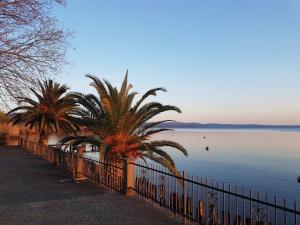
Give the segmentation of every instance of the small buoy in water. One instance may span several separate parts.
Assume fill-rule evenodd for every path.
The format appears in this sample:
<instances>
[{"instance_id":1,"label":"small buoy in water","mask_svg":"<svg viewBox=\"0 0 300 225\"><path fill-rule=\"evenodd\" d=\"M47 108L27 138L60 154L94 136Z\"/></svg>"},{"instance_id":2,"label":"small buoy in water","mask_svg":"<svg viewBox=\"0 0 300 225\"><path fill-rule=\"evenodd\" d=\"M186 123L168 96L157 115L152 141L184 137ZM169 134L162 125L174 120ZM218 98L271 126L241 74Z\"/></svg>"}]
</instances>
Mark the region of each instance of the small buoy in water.
<instances>
[{"instance_id":1,"label":"small buoy in water","mask_svg":"<svg viewBox=\"0 0 300 225\"><path fill-rule=\"evenodd\" d=\"M207 145L205 149L207 150L205 151L209 151L209 147Z\"/></svg>"},{"instance_id":2,"label":"small buoy in water","mask_svg":"<svg viewBox=\"0 0 300 225\"><path fill-rule=\"evenodd\" d=\"M300 177L299 175L297 179L298 183L300 183Z\"/></svg>"}]
</instances>

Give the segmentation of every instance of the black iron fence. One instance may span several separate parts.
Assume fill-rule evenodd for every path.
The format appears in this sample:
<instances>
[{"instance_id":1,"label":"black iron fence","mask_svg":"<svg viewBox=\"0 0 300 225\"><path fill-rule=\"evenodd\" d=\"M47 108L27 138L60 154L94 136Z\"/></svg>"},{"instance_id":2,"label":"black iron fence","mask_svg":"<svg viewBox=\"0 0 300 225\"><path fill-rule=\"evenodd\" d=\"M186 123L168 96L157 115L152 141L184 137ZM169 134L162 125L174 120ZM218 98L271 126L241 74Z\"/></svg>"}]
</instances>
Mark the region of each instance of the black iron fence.
<instances>
[{"instance_id":1,"label":"black iron fence","mask_svg":"<svg viewBox=\"0 0 300 225\"><path fill-rule=\"evenodd\" d=\"M89 179L94 182L101 184L113 190L125 193L131 188L138 196L151 201L157 205L168 209L170 213L174 214L180 218L186 223L190 223L204 225L297 225L300 218L300 212L297 207L297 201L293 202L252 191L246 191L235 186L217 182L210 182L206 179L192 176L185 172L178 174L172 173L165 168L157 165L150 164L146 164L142 161L128 161L108 162L90 159L78 154L78 152L44 145L40 145L20 138L19 144L23 149L29 152L40 156L52 162L57 165L63 166L73 173L74 179Z\"/></svg>"},{"instance_id":2,"label":"black iron fence","mask_svg":"<svg viewBox=\"0 0 300 225\"><path fill-rule=\"evenodd\" d=\"M32 141L30 141L23 139L19 139L19 146L21 147L28 152L31 153L38 155L50 161L54 161L55 159L56 152L60 150L54 147L46 145L38 144Z\"/></svg>"},{"instance_id":3,"label":"black iron fence","mask_svg":"<svg viewBox=\"0 0 300 225\"><path fill-rule=\"evenodd\" d=\"M19 139L19 146L23 149L30 153L35 154L49 161L58 166L61 166L72 172L74 179L78 181L84 180L88 178L92 181L105 186L116 191L124 191L124 186L125 182L124 179L124 175L123 162L106 162L98 160L93 160L82 156L78 156L77 151L69 148L67 149L59 148L55 146L51 146L40 144L30 141L23 139Z\"/></svg>"},{"instance_id":4,"label":"black iron fence","mask_svg":"<svg viewBox=\"0 0 300 225\"><path fill-rule=\"evenodd\" d=\"M210 182L206 179L201 178L189 175L185 172L175 175L164 168L159 166L149 166L142 162L134 163L135 171L135 190L138 195L144 198L152 200L157 205L168 208L170 212L182 217L188 223L192 223L212 225L297 225L300 217L300 211L298 210L296 200L289 204L286 199L280 201L275 197L271 197L266 194L255 193L250 190L247 192L235 186L227 185L217 182Z\"/></svg>"},{"instance_id":5,"label":"black iron fence","mask_svg":"<svg viewBox=\"0 0 300 225\"><path fill-rule=\"evenodd\" d=\"M106 186L111 189L121 192L124 190L124 186L125 182L124 179L124 175L123 162L106 162L98 160L94 160L83 157L80 158L83 160L83 168L82 175L86 176L87 177L93 181Z\"/></svg>"}]
</instances>

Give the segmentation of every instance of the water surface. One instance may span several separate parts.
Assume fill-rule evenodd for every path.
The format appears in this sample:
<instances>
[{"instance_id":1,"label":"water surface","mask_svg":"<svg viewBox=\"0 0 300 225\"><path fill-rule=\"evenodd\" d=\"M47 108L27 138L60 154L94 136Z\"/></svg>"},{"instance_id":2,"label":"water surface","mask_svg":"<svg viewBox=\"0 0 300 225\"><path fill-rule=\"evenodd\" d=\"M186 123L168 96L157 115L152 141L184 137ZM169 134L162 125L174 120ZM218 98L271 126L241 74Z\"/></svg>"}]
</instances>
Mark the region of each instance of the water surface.
<instances>
[{"instance_id":1,"label":"water surface","mask_svg":"<svg viewBox=\"0 0 300 225\"><path fill-rule=\"evenodd\" d=\"M177 165L178 169L187 171L191 174L206 178L236 185L246 188L251 188L255 191L266 192L272 195L276 195L281 198L285 197L290 200L296 200L300 203L300 185L297 181L297 177L300 176L300 130L248 130L238 129L234 130L218 129L179 129L172 132L166 132L155 136L155 139L168 139L176 141L188 148L189 156L185 157L181 154L175 151L168 150L173 157ZM210 148L206 152L206 146Z\"/></svg>"}]
</instances>

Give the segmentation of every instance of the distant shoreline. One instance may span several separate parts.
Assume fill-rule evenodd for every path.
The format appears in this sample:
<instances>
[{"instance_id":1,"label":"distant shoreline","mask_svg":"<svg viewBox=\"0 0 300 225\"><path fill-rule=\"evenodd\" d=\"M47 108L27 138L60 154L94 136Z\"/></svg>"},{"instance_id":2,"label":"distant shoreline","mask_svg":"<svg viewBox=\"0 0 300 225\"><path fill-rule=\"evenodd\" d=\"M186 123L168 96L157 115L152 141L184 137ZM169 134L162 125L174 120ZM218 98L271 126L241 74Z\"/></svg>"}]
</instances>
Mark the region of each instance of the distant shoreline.
<instances>
[{"instance_id":1,"label":"distant shoreline","mask_svg":"<svg viewBox=\"0 0 300 225\"><path fill-rule=\"evenodd\" d=\"M270 125L250 124L226 124L210 123L206 124L202 123L192 123L172 122L169 122L159 125L160 128L164 128L185 129L281 129L279 130L286 129L292 129L296 130L300 129L300 125Z\"/></svg>"}]
</instances>

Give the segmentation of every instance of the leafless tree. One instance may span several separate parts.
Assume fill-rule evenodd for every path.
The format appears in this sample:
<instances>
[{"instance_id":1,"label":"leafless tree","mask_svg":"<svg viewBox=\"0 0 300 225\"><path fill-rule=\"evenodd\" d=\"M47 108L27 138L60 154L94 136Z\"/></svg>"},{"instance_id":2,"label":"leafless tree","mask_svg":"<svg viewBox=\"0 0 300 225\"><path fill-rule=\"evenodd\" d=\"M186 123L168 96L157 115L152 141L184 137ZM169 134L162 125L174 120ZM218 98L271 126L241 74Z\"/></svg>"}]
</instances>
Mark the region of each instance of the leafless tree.
<instances>
[{"instance_id":1,"label":"leafless tree","mask_svg":"<svg viewBox=\"0 0 300 225\"><path fill-rule=\"evenodd\" d=\"M38 79L44 79L50 76L56 75L65 63L65 55L67 50L70 46L68 41L71 33L60 28L56 19L49 15L54 3L62 5L65 4L65 0L0 0L0 105L8 107L10 102L18 96L26 94L30 87L36 85Z\"/></svg>"}]
</instances>

